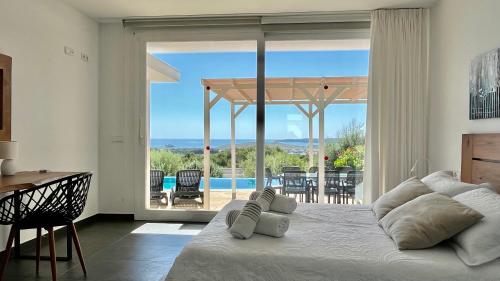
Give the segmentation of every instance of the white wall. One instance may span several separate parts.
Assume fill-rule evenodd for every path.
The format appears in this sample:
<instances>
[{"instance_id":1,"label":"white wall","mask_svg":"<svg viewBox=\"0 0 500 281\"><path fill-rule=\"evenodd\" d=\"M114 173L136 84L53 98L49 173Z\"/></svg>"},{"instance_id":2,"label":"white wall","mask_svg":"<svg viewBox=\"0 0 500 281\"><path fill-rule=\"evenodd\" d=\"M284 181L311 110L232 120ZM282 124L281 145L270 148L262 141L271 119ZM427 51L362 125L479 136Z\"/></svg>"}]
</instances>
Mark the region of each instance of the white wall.
<instances>
[{"instance_id":1,"label":"white wall","mask_svg":"<svg viewBox=\"0 0 500 281\"><path fill-rule=\"evenodd\" d=\"M121 213L130 214L134 213L134 168L133 164L134 154L134 144L137 134L132 133L135 122L134 109L126 87L133 84L126 82L127 72L127 46L124 29L118 22L111 24L100 24L99 41L99 48L101 57L99 70L100 72L99 93L100 136L99 141L100 150L99 157L99 174L101 175L99 184L101 187L99 196L101 201L100 209L101 213Z\"/></svg>"},{"instance_id":2,"label":"white wall","mask_svg":"<svg viewBox=\"0 0 500 281\"><path fill-rule=\"evenodd\" d=\"M0 0L0 52L13 57L12 128L12 138L20 143L20 157L18 161L21 170L47 169L57 171L92 171L94 176L86 208L82 218L98 213L99 209L98 186L98 80L98 24L82 14L58 0ZM0 247L3 249L7 228L2 228L0 232ZM64 55L64 46L72 47L75 51L75 56ZM88 54L89 61L84 63L79 56L82 51ZM30 238L32 234L24 232L23 238Z\"/></svg>"},{"instance_id":3,"label":"white wall","mask_svg":"<svg viewBox=\"0 0 500 281\"><path fill-rule=\"evenodd\" d=\"M470 62L475 56L492 49L500 47L500 0L483 0L479 1L461 0L440 0L431 10L430 76L430 119L429 150L431 170L444 169L452 169L459 172L461 163L461 134L466 133L500 132L500 119L491 119L472 121L468 120L468 78Z\"/></svg>"}]
</instances>

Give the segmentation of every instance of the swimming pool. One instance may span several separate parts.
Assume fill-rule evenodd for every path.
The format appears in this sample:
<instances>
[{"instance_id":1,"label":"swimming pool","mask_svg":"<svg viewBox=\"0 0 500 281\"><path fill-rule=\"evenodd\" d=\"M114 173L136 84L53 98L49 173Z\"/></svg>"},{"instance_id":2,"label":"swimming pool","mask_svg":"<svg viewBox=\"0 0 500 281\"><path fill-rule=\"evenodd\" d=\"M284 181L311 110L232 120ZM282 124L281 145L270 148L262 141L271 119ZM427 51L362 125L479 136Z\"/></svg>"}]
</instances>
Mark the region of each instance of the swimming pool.
<instances>
[{"instance_id":1,"label":"swimming pool","mask_svg":"<svg viewBox=\"0 0 500 281\"><path fill-rule=\"evenodd\" d=\"M210 178L210 188L213 189L232 190L232 178ZM239 189L255 189L256 185L256 178L236 178L236 187ZM164 181L163 188L165 191L169 191L175 185L176 181L175 177L170 176L168 177L164 177ZM203 176L200 185L200 189L203 190L204 183Z\"/></svg>"}]
</instances>

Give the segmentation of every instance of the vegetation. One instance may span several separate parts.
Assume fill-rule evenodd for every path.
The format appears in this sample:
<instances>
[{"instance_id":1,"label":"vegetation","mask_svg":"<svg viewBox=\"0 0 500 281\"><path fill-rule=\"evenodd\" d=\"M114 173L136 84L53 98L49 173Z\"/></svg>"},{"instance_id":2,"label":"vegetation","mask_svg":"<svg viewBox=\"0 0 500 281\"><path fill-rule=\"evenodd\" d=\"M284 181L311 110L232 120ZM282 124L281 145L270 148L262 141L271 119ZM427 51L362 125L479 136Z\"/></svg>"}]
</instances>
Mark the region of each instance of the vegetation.
<instances>
[{"instance_id":1,"label":"vegetation","mask_svg":"<svg viewBox=\"0 0 500 281\"><path fill-rule=\"evenodd\" d=\"M328 144L326 145L325 152L329 159L327 166L338 167L350 166L351 167L358 170L362 170L364 166L364 149L365 139L364 124L353 119L353 120L342 128L339 132L337 142Z\"/></svg>"},{"instance_id":2,"label":"vegetation","mask_svg":"<svg viewBox=\"0 0 500 281\"><path fill-rule=\"evenodd\" d=\"M329 159L326 164L327 168L349 166L359 170L363 170L365 136L364 135L363 124L353 120L341 129L336 142L328 143L325 148L325 152ZM186 152L178 152L168 149L152 149L150 154L151 164L151 168L163 170L167 176L174 176L177 171L183 169L198 169L203 170L203 154L190 151ZM280 174L284 166L299 166L302 170L307 170L308 164L308 158L307 154L302 155L289 153L281 147L274 145L266 145L265 150L265 166L272 170L273 174ZM246 146L236 148L236 167L241 168L246 177L255 177L256 158L256 151L255 146ZM231 167L231 157L229 149L215 151L211 156L211 177L223 177L222 167Z\"/></svg>"},{"instance_id":3,"label":"vegetation","mask_svg":"<svg viewBox=\"0 0 500 281\"><path fill-rule=\"evenodd\" d=\"M150 152L150 164L152 169L156 169L164 171L166 176L174 176L178 170L187 169L196 169L203 170L203 154L195 154L191 152L184 154L177 153L171 150L167 149L152 149ZM222 177L223 175L221 167L212 160L210 173L211 177Z\"/></svg>"}]
</instances>

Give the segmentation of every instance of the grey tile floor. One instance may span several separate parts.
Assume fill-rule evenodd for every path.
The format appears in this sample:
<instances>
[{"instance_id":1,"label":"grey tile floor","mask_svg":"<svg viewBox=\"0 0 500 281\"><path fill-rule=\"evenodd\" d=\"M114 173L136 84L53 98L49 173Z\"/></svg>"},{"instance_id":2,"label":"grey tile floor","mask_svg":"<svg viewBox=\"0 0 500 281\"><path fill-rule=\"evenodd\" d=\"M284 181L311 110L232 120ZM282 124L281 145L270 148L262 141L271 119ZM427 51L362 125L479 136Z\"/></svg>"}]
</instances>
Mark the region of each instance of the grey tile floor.
<instances>
[{"instance_id":1,"label":"grey tile floor","mask_svg":"<svg viewBox=\"0 0 500 281\"><path fill-rule=\"evenodd\" d=\"M165 224L136 221L119 221L101 220L77 228L86 263L88 275L84 277L75 250L73 260L68 262L57 261L58 280L65 281L71 280L106 281L158 281L170 268L176 257L197 232L203 228L204 224ZM50 262L41 260L39 277L35 273L35 260L28 260L12 259L7 266L3 280L10 281L18 281L33 280L40 281L51 280ZM57 252L61 255L65 255L65 233L59 231L56 236ZM48 255L48 241L43 238L42 247L42 255ZM29 254L33 252L30 245L25 245L22 252Z\"/></svg>"}]
</instances>

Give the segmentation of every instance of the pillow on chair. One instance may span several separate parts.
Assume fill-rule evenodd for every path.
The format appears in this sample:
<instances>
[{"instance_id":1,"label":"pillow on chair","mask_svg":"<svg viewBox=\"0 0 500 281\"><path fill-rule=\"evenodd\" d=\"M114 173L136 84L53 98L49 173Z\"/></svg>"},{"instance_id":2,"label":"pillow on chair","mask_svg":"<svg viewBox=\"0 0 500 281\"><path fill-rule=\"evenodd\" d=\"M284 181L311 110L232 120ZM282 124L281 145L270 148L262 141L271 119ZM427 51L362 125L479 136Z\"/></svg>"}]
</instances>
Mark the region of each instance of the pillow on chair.
<instances>
[{"instance_id":1,"label":"pillow on chair","mask_svg":"<svg viewBox=\"0 0 500 281\"><path fill-rule=\"evenodd\" d=\"M430 188L423 183L417 178L413 177L403 182L393 189L388 192L384 194L375 202L373 206L373 210L378 220L382 219L383 217L393 209L422 195L427 194L433 192Z\"/></svg>"},{"instance_id":2,"label":"pillow on chair","mask_svg":"<svg viewBox=\"0 0 500 281\"><path fill-rule=\"evenodd\" d=\"M394 241L399 249L422 249L431 247L436 245L442 241L450 238L479 221L484 216L478 212L447 196L436 193L430 193L419 197L394 209L379 221L384 230Z\"/></svg>"}]
</instances>

